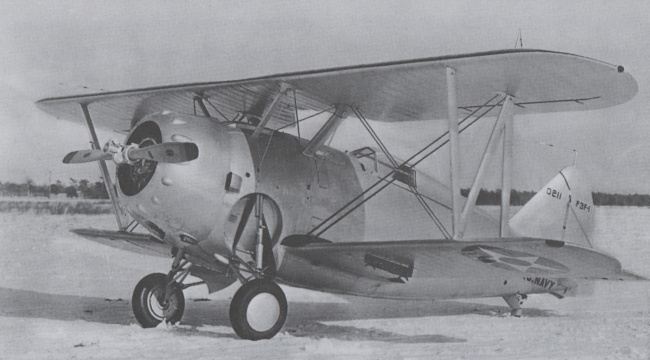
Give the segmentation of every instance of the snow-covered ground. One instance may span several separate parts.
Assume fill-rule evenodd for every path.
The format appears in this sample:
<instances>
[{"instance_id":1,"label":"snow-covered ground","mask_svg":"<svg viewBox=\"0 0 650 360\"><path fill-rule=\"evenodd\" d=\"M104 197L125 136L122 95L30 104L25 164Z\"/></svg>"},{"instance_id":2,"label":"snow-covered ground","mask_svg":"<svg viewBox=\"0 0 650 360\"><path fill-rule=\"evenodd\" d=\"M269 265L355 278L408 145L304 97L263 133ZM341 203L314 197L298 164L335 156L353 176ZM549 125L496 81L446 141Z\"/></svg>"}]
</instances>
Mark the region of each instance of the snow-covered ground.
<instances>
[{"instance_id":1,"label":"snow-covered ground","mask_svg":"<svg viewBox=\"0 0 650 360\"><path fill-rule=\"evenodd\" d=\"M145 329L139 328L131 312L131 291L140 278L151 272L167 272L171 261L128 253L89 242L67 231L72 228L90 227L111 229L114 225L112 215L88 216L68 216L0 213L0 358L41 359L65 358L204 359L368 358L507 359L602 359L619 358L648 359L650 355L650 282L599 282L594 296L559 300L549 295L533 295L526 301L523 318L511 318L503 299L473 299L453 301L391 301L339 296L283 286L289 301L289 316L283 329L274 339L254 342L239 339L230 327L228 316L229 301L237 287L210 295L201 287L188 289L186 311L180 326ZM626 269L650 278L650 208L598 208L594 242L597 247L616 256Z\"/></svg>"}]
</instances>

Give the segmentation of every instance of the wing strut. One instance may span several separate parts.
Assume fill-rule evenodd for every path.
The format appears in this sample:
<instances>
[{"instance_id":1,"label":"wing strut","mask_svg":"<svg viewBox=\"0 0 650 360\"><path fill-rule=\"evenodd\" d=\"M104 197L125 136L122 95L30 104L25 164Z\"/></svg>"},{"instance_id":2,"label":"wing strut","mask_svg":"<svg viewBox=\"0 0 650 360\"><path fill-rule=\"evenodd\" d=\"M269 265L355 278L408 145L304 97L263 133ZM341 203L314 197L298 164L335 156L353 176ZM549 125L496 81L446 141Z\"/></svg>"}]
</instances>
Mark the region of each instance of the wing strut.
<instances>
[{"instance_id":1,"label":"wing strut","mask_svg":"<svg viewBox=\"0 0 650 360\"><path fill-rule=\"evenodd\" d=\"M466 203L465 209L461 209L460 179L460 154L458 136L459 132L458 127L456 76L456 71L452 68L446 67L447 83L449 126L450 167L453 231L453 238L457 240L462 238L464 230L466 226L470 211L474 205L476 199ZM500 229L500 237L509 237L510 200L513 157L513 114L512 107L513 99L512 95L507 95L497 122L502 122L503 132L503 144L501 200ZM471 189L475 191L474 197L478 196L477 182L480 178L485 165L483 161L489 159L493 148L488 155L488 150L496 144L488 144L488 148L485 153ZM501 129L499 133L497 137L501 137Z\"/></svg>"},{"instance_id":2,"label":"wing strut","mask_svg":"<svg viewBox=\"0 0 650 360\"><path fill-rule=\"evenodd\" d=\"M272 102L264 111L259 123L252 136L255 138L259 137L269 121L272 117L273 114L283 98L287 93L290 88L288 85L283 83L280 87L279 91L276 95Z\"/></svg>"},{"instance_id":3,"label":"wing strut","mask_svg":"<svg viewBox=\"0 0 650 360\"><path fill-rule=\"evenodd\" d=\"M113 205L117 223L120 230L122 231L126 229L126 219L121 212L118 203L117 194L114 187L106 164L104 160L98 160L107 192ZM81 102L81 106L93 143L93 149L101 149L88 108L87 104Z\"/></svg>"},{"instance_id":4,"label":"wing strut","mask_svg":"<svg viewBox=\"0 0 650 360\"><path fill-rule=\"evenodd\" d=\"M512 117L514 99L511 95L507 95L497 118L485 150L478 168L461 215L460 226L457 233L458 239L462 239L473 210L480 191L483 178L490 160L494 153L503 133L504 125L507 117Z\"/></svg>"},{"instance_id":5,"label":"wing strut","mask_svg":"<svg viewBox=\"0 0 650 360\"><path fill-rule=\"evenodd\" d=\"M337 105L334 112L331 116L311 140L304 150L303 149L303 154L310 157L314 156L321 146L329 139L343 119L346 117L347 110L347 106L343 105Z\"/></svg>"},{"instance_id":6,"label":"wing strut","mask_svg":"<svg viewBox=\"0 0 650 360\"><path fill-rule=\"evenodd\" d=\"M195 106L198 102L199 107L204 115L205 117L212 118L212 117L205 104L202 97L197 95L197 96L194 97L194 102Z\"/></svg>"},{"instance_id":7,"label":"wing strut","mask_svg":"<svg viewBox=\"0 0 650 360\"><path fill-rule=\"evenodd\" d=\"M450 155L451 201L452 199L452 230L454 239L459 239L460 235L461 205L460 182L460 153L458 136L459 132L457 100L456 77L456 71L448 66L446 69L448 104L448 118Z\"/></svg>"},{"instance_id":8,"label":"wing strut","mask_svg":"<svg viewBox=\"0 0 650 360\"><path fill-rule=\"evenodd\" d=\"M502 172L501 212L500 235L502 237L509 237L510 202L512 168L513 160L513 112L508 112L504 119L503 149Z\"/></svg>"}]
</instances>

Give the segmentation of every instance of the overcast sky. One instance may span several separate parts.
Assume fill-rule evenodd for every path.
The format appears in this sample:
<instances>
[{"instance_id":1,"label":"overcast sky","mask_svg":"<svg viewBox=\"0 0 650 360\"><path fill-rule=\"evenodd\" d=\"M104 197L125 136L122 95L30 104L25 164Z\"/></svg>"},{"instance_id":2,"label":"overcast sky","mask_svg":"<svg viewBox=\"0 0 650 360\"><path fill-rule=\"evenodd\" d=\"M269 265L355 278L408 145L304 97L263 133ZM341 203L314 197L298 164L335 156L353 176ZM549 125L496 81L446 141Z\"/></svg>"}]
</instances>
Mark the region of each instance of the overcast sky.
<instances>
[{"instance_id":1,"label":"overcast sky","mask_svg":"<svg viewBox=\"0 0 650 360\"><path fill-rule=\"evenodd\" d=\"M650 20L650 1L484 1L412 1L251 1L247 2L167 1L56 1L31 2L3 0L0 5L0 181L23 181L26 177L45 184L51 171L53 180L73 178L99 179L96 165L63 166L60 161L67 152L88 147L88 132L84 127L56 119L37 110L33 104L39 98L201 81L214 81L355 64L513 48L520 28L524 47L569 52L624 66L639 83L639 93L632 101L606 110L518 117L515 124L515 189L538 189L559 170L573 162L573 149L578 150L578 166L584 170L595 191L650 193L650 66ZM378 125L379 132L385 134L388 147L404 158L442 130L438 123L421 122L404 124ZM470 134L462 134L464 188L469 186L490 126L486 121ZM350 150L370 143L370 138L359 136L361 129L357 123L345 122L333 144ZM445 181L446 159L441 152L425 168ZM100 141L121 136L102 131ZM494 176L487 187L498 186ZM540 143L553 143L554 148Z\"/></svg>"}]
</instances>

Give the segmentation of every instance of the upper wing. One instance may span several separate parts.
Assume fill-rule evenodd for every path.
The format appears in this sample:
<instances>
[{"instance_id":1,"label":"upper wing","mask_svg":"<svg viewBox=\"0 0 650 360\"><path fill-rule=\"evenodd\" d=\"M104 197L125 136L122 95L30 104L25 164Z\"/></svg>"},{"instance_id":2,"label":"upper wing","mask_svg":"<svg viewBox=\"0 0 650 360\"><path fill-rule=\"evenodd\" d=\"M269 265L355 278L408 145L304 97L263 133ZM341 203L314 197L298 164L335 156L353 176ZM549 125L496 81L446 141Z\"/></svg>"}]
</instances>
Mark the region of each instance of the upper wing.
<instances>
[{"instance_id":1,"label":"upper wing","mask_svg":"<svg viewBox=\"0 0 650 360\"><path fill-rule=\"evenodd\" d=\"M620 262L611 256L589 249L558 241L525 238L517 239L491 239L479 241L458 241L436 240L344 243L310 243L308 237L297 235L284 239L283 244L288 244L286 252L320 266L325 266L358 276L374 279L383 278L387 280L398 278L439 278L500 277L505 272L515 272L531 276L545 276L578 279L604 279L637 280L643 278L622 270Z\"/></svg>"},{"instance_id":2,"label":"upper wing","mask_svg":"<svg viewBox=\"0 0 650 360\"><path fill-rule=\"evenodd\" d=\"M456 69L459 108L469 111L484 103L498 93L507 93L516 97L517 110L519 114L598 109L623 103L633 98L638 89L636 82L622 67L571 54L538 50L518 49L441 57L427 58L284 74L241 80L178 85L40 100L37 104L41 109L56 116L83 122L84 117L79 104L87 104L96 126L116 130L129 130L132 121L153 110L170 110L183 113L196 113L195 97L202 97L212 106L213 117L232 119L241 113L260 117L284 84L295 90L297 104L300 109L326 110L337 104L358 107L367 118L382 121L395 121L441 119L447 118L446 66ZM275 128L294 122L294 106L293 91L281 101L267 127Z\"/></svg>"},{"instance_id":3,"label":"upper wing","mask_svg":"<svg viewBox=\"0 0 650 360\"><path fill-rule=\"evenodd\" d=\"M90 240L119 249L152 256L170 258L172 247L150 235L144 234L138 234L121 231L114 231L91 229L75 229L73 232Z\"/></svg>"}]
</instances>

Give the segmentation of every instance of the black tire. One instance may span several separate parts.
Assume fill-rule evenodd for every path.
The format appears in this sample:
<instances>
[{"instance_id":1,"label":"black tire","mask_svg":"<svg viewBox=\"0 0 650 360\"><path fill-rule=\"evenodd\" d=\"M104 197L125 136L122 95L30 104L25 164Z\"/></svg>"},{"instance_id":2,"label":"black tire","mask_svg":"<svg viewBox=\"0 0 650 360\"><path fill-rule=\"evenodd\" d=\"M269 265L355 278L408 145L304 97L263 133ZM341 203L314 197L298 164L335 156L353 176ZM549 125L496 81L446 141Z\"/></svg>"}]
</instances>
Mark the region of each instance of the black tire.
<instances>
[{"instance_id":1,"label":"black tire","mask_svg":"<svg viewBox=\"0 0 650 360\"><path fill-rule=\"evenodd\" d=\"M132 308L136 319L143 328L150 328L155 327L160 324L163 320L173 324L180 321L184 313L185 301L182 290L177 283L172 284L172 293L166 306L162 306L158 301L158 297L162 297L164 293L167 280L167 275L160 273L154 273L146 276L137 284L134 290L132 298Z\"/></svg>"},{"instance_id":2,"label":"black tire","mask_svg":"<svg viewBox=\"0 0 650 360\"><path fill-rule=\"evenodd\" d=\"M255 279L241 286L235 294L232 300L230 308L230 319L231 325L237 335L244 339L251 340L270 339L280 331L286 319L287 313L287 303L285 295L280 287L272 281L265 279ZM255 317L255 310L261 315L268 315L264 317ZM258 312L263 310L263 314Z\"/></svg>"}]
</instances>

